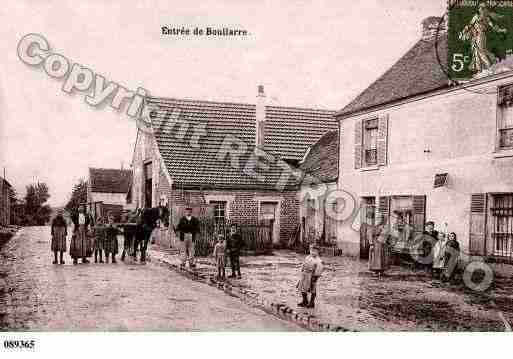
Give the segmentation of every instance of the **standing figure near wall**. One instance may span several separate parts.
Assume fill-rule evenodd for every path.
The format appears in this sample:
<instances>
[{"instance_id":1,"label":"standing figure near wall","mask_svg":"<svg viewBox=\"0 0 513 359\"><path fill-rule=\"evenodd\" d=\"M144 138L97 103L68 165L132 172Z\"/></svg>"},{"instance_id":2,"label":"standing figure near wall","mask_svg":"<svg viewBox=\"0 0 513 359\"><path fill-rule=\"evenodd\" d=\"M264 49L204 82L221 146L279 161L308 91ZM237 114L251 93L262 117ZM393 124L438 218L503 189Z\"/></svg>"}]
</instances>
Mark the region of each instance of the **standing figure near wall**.
<instances>
[{"instance_id":1,"label":"standing figure near wall","mask_svg":"<svg viewBox=\"0 0 513 359\"><path fill-rule=\"evenodd\" d=\"M367 231L370 246L369 251L369 269L380 277L389 267L389 238L387 231L386 220L381 216L379 216L377 225L369 227Z\"/></svg>"},{"instance_id":2,"label":"standing figure near wall","mask_svg":"<svg viewBox=\"0 0 513 359\"><path fill-rule=\"evenodd\" d=\"M458 266L459 259L460 255L460 245L454 232L450 232L448 236L448 240L445 248L444 263L444 271L442 274L442 278L443 282L450 281L453 279Z\"/></svg>"},{"instance_id":3,"label":"standing figure near wall","mask_svg":"<svg viewBox=\"0 0 513 359\"><path fill-rule=\"evenodd\" d=\"M194 269L195 265L195 245L196 237L199 232L199 222L197 218L192 215L192 207L187 207L185 211L185 215L180 220L176 230L180 232L179 236L181 248L182 260L181 265L183 268L188 260L189 263L189 267Z\"/></svg>"},{"instance_id":4,"label":"standing figure near wall","mask_svg":"<svg viewBox=\"0 0 513 359\"><path fill-rule=\"evenodd\" d=\"M447 230L444 232L439 232L438 236L438 240L435 244L433 248L433 270L432 274L434 278L440 278L441 273L444 271L445 265L445 253L447 241ZM445 225L447 229L447 222Z\"/></svg>"}]
</instances>

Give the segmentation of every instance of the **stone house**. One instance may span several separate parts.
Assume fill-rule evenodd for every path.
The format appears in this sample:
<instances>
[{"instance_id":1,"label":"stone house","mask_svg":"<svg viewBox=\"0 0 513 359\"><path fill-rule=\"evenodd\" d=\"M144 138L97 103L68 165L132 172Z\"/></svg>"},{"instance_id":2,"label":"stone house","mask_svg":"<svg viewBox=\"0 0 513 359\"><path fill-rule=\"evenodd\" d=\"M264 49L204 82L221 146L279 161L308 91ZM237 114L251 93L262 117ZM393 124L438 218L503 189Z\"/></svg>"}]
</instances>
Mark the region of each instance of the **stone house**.
<instances>
[{"instance_id":1,"label":"stone house","mask_svg":"<svg viewBox=\"0 0 513 359\"><path fill-rule=\"evenodd\" d=\"M227 221L247 225L255 225L266 219L270 224L273 243L283 243L299 233L299 205L297 190L302 177L296 166L302 158L308 147L314 143L327 131L337 129L333 111L272 106L266 105L263 87L259 87L256 104L227 103L165 98L146 98L144 122L152 125L140 124L132 161L133 176L132 199L136 207L167 205L171 213L171 225L175 225L185 205L192 206L196 215L204 215L199 211L206 210L215 221Z\"/></svg>"},{"instance_id":2,"label":"stone house","mask_svg":"<svg viewBox=\"0 0 513 359\"><path fill-rule=\"evenodd\" d=\"M464 252L494 258L512 259L513 234L513 72L504 68L500 71L491 71L459 85L449 81L442 68L446 66L447 34L442 33L437 40L432 30L438 22L439 18L428 18L423 24L423 36L398 62L336 115L340 126L339 186L352 193L357 200L360 210L352 220L341 223L339 233L345 253L358 255L366 245L363 231L357 232L363 222L372 224L378 215L386 218L400 241L397 249L406 248L416 233L423 232L426 220L433 220L440 231L455 232ZM435 45L440 56L436 56Z\"/></svg>"},{"instance_id":3,"label":"stone house","mask_svg":"<svg viewBox=\"0 0 513 359\"><path fill-rule=\"evenodd\" d=\"M116 169L94 168L89 168L89 174L87 182L87 208L95 219L99 215L104 215L110 211L120 212L126 209L132 209L131 204L127 200L127 195L132 178L132 171L129 169Z\"/></svg>"},{"instance_id":4,"label":"stone house","mask_svg":"<svg viewBox=\"0 0 513 359\"><path fill-rule=\"evenodd\" d=\"M299 168L304 174L311 176L319 180L325 187L325 193L318 195L311 195L311 186L308 184L302 184L299 191L300 199L301 237L304 241L320 240L321 243L328 245L336 245L337 241L337 222L325 209L331 207L332 210L336 211L337 201L327 196L333 191L337 189L338 171L339 143L339 138L338 131L334 130L325 133L316 143L309 147L300 163Z\"/></svg>"}]
</instances>

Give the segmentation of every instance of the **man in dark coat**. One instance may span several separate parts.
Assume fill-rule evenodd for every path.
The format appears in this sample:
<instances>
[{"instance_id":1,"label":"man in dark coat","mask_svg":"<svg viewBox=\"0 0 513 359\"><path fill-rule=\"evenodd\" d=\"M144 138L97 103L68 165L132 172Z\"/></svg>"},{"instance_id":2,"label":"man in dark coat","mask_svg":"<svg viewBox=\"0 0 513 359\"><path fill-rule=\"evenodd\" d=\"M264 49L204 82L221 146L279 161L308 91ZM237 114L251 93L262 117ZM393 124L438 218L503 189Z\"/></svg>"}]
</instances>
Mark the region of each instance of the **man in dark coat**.
<instances>
[{"instance_id":1,"label":"man in dark coat","mask_svg":"<svg viewBox=\"0 0 513 359\"><path fill-rule=\"evenodd\" d=\"M181 265L183 268L188 260L190 269L195 267L194 259L195 261L195 244L196 238L199 232L199 222L197 218L192 215L192 208L188 207L185 211L185 215L180 220L176 230L180 232L179 234L180 242L182 249L182 261Z\"/></svg>"},{"instance_id":2,"label":"man in dark coat","mask_svg":"<svg viewBox=\"0 0 513 359\"><path fill-rule=\"evenodd\" d=\"M241 278L240 263L240 259L241 249L245 246L242 237L238 232L236 224L232 224L230 227L230 232L227 240L226 249L228 256L229 256L232 270L232 274L229 278Z\"/></svg>"}]
</instances>

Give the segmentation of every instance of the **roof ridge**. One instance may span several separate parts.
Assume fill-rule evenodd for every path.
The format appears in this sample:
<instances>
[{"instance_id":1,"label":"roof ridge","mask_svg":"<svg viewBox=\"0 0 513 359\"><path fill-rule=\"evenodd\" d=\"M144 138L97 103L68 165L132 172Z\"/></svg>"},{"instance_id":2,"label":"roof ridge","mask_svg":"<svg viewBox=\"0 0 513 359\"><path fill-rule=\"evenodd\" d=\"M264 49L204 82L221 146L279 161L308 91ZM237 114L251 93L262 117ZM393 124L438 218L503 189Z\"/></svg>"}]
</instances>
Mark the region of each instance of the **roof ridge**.
<instances>
[{"instance_id":1,"label":"roof ridge","mask_svg":"<svg viewBox=\"0 0 513 359\"><path fill-rule=\"evenodd\" d=\"M381 105L394 102L404 98L407 98L423 92L423 91L408 94L404 96L396 98L393 97L385 101L380 100L373 104L358 104L366 94L381 82L387 80L391 73L395 73L400 63L404 62L410 58L414 50L418 48L421 50L424 48L428 48L432 45L433 50L437 51L437 43L447 40L447 34L443 33L439 38L419 39L414 42L403 55L398 58L386 71L379 76L337 113L337 115L341 114L346 115L354 113L367 108L372 108ZM432 91L433 89L427 90Z\"/></svg>"},{"instance_id":2,"label":"roof ridge","mask_svg":"<svg viewBox=\"0 0 513 359\"><path fill-rule=\"evenodd\" d=\"M108 170L125 171L130 171L131 173L131 170L129 169L111 168L97 167L89 167L89 170Z\"/></svg>"},{"instance_id":3,"label":"roof ridge","mask_svg":"<svg viewBox=\"0 0 513 359\"><path fill-rule=\"evenodd\" d=\"M187 98L165 97L146 96L146 99L157 101L178 101L183 102L211 104L224 105L236 105L241 106L256 107L256 103L232 102L231 101L225 102L221 101L207 100ZM312 107L290 106L266 105L266 108L289 109L309 111L313 111L332 112L336 114L337 110L328 109L319 107L319 108Z\"/></svg>"},{"instance_id":4,"label":"roof ridge","mask_svg":"<svg viewBox=\"0 0 513 359\"><path fill-rule=\"evenodd\" d=\"M407 51L401 56L384 72L379 76L372 82L362 91L347 104L347 105L342 108L341 112L343 112L346 107L348 107L367 91L367 90L375 84L392 71L397 64L404 58L421 42L425 42L427 40L419 39L413 44L413 45L409 47Z\"/></svg>"},{"instance_id":5,"label":"roof ridge","mask_svg":"<svg viewBox=\"0 0 513 359\"><path fill-rule=\"evenodd\" d=\"M196 103L215 104L234 105L238 105L255 107L257 105L253 104L240 102L226 102L210 100L195 99L189 98L164 97L146 96L146 99L155 100L174 101L189 102Z\"/></svg>"}]
</instances>

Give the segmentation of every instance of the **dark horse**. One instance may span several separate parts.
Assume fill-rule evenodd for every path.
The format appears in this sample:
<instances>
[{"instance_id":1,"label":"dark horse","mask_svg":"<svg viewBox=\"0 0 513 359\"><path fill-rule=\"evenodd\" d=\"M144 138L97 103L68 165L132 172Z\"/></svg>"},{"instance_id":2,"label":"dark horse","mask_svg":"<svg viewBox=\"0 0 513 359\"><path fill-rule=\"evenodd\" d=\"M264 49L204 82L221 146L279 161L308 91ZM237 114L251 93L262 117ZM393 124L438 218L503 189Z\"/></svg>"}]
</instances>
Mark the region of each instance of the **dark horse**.
<instances>
[{"instance_id":1,"label":"dark horse","mask_svg":"<svg viewBox=\"0 0 513 359\"><path fill-rule=\"evenodd\" d=\"M153 231L157 226L158 220L166 226L168 223L169 212L166 207L162 206L150 208L138 209L130 216L124 220L122 225L125 238L125 248L129 249L129 255L133 256L135 261L137 258L137 251L140 250L140 259L141 263L145 263L146 259L147 246ZM124 250L122 256L122 260L124 260L126 250Z\"/></svg>"}]
</instances>

